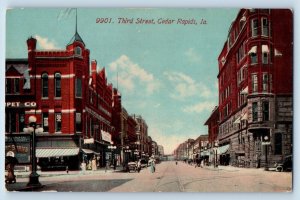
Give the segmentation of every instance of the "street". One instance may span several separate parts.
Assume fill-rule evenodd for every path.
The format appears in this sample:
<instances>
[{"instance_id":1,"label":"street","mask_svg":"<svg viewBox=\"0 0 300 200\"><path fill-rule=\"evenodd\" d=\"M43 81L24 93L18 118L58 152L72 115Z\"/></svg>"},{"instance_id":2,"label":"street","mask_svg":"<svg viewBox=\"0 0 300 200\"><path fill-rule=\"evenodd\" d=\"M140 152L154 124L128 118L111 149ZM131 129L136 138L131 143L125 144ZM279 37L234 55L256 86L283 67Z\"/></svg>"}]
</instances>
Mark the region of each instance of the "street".
<instances>
[{"instance_id":1,"label":"street","mask_svg":"<svg viewBox=\"0 0 300 200\"><path fill-rule=\"evenodd\" d=\"M228 166L220 166L216 168L209 166L202 168L197 167L181 162L177 165L172 161L168 161L156 165L156 173L151 173L149 168L145 168L139 173L126 173L118 171L105 173L104 171L88 171L85 173L79 172L67 173L58 175L48 176L41 175L40 181L45 186L36 191L65 191L81 192L85 191L90 192L288 192L292 190L292 172L286 172L264 171L263 169L243 168L239 168ZM18 190L22 191L28 181L28 178L18 178L16 184L6 185L8 191Z\"/></svg>"}]
</instances>

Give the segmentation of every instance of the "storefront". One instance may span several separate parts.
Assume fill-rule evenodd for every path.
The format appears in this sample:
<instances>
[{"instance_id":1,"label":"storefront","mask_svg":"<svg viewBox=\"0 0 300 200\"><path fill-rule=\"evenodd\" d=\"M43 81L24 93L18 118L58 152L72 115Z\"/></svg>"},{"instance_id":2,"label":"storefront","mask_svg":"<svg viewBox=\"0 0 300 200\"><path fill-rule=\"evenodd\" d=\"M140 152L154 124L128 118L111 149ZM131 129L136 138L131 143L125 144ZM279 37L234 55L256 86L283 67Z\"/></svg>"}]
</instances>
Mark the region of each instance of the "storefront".
<instances>
[{"instance_id":1,"label":"storefront","mask_svg":"<svg viewBox=\"0 0 300 200\"><path fill-rule=\"evenodd\" d=\"M218 154L219 164L222 165L229 165L230 160L230 156L229 151L228 152L230 146L229 144L225 144L225 145L218 147Z\"/></svg>"}]
</instances>

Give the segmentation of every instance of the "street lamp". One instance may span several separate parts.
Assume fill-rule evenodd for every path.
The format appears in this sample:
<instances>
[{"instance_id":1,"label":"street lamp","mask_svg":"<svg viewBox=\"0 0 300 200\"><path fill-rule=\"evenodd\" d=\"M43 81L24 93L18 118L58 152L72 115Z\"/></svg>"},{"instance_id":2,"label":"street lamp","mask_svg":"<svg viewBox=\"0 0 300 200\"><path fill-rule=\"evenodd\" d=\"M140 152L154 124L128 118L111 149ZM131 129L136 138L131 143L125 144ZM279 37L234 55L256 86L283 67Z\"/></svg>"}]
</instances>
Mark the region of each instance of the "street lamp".
<instances>
[{"instance_id":1,"label":"street lamp","mask_svg":"<svg viewBox=\"0 0 300 200\"><path fill-rule=\"evenodd\" d=\"M27 185L27 186L32 187L40 187L42 186L40 182L39 181L39 176L37 173L37 168L36 149L36 143L35 139L36 133L43 133L43 129L42 127L38 127L36 122L37 120L35 116L30 116L29 119L29 127L23 129L24 132L27 133L31 134L31 173L29 176L29 181Z\"/></svg>"},{"instance_id":2,"label":"street lamp","mask_svg":"<svg viewBox=\"0 0 300 200\"><path fill-rule=\"evenodd\" d=\"M214 168L217 168L218 166L218 162L217 164L218 161L217 160L218 156L217 158L218 148L218 144L216 141L214 144L214 157L215 155L214 162Z\"/></svg>"},{"instance_id":3,"label":"street lamp","mask_svg":"<svg viewBox=\"0 0 300 200\"><path fill-rule=\"evenodd\" d=\"M107 147L111 150L111 162L113 165L113 149L114 151L117 147L113 145L113 143L112 141L110 146Z\"/></svg>"},{"instance_id":4,"label":"street lamp","mask_svg":"<svg viewBox=\"0 0 300 200\"><path fill-rule=\"evenodd\" d=\"M139 160L137 159L139 154L139 150L137 149L134 150L135 160Z\"/></svg>"},{"instance_id":5,"label":"street lamp","mask_svg":"<svg viewBox=\"0 0 300 200\"><path fill-rule=\"evenodd\" d=\"M265 146L265 171L266 171L270 170L268 168L268 156L267 158L268 152L268 143L264 144ZM269 139L269 137L268 136L264 136L264 141L268 141Z\"/></svg>"}]
</instances>

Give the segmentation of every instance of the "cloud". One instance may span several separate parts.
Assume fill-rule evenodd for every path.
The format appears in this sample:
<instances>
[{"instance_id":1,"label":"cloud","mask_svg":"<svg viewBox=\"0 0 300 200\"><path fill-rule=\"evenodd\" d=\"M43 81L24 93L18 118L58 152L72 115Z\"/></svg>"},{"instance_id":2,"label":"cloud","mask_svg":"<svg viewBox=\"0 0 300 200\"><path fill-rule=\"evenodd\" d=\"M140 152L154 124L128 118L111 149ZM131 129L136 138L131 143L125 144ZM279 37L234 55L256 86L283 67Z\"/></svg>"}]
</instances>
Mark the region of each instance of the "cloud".
<instances>
[{"instance_id":1,"label":"cloud","mask_svg":"<svg viewBox=\"0 0 300 200\"><path fill-rule=\"evenodd\" d=\"M200 62L201 60L201 55L197 52L196 51L194 48L190 48L184 53L186 57L187 57L189 61L194 62Z\"/></svg>"},{"instance_id":2,"label":"cloud","mask_svg":"<svg viewBox=\"0 0 300 200\"><path fill-rule=\"evenodd\" d=\"M154 78L153 74L152 74L148 72L137 64L131 61L129 57L125 55L122 55L116 60L109 64L110 70L114 72L118 72L118 81L120 85L121 86L125 89L129 91L133 91L136 87L145 87L146 89L147 94L151 94L155 91L159 89L160 85L159 81Z\"/></svg>"},{"instance_id":3,"label":"cloud","mask_svg":"<svg viewBox=\"0 0 300 200\"><path fill-rule=\"evenodd\" d=\"M57 47L54 41L50 41L48 38L40 36L41 35L35 35L35 37L37 40L37 42L41 49L48 50L55 49L59 49L59 47Z\"/></svg>"},{"instance_id":4,"label":"cloud","mask_svg":"<svg viewBox=\"0 0 300 200\"><path fill-rule=\"evenodd\" d=\"M174 91L172 91L171 96L174 99L180 100L184 100L186 98L195 96L208 98L212 97L213 93L206 85L200 82L197 82L194 80L189 76L183 73L179 72L164 72L164 74L167 78L174 86Z\"/></svg>"},{"instance_id":5,"label":"cloud","mask_svg":"<svg viewBox=\"0 0 300 200\"><path fill-rule=\"evenodd\" d=\"M204 101L206 102L201 102L197 104L191 106L187 106L183 108L183 112L188 113L200 113L204 111L212 111L213 109L216 105L217 104L211 101Z\"/></svg>"}]
</instances>

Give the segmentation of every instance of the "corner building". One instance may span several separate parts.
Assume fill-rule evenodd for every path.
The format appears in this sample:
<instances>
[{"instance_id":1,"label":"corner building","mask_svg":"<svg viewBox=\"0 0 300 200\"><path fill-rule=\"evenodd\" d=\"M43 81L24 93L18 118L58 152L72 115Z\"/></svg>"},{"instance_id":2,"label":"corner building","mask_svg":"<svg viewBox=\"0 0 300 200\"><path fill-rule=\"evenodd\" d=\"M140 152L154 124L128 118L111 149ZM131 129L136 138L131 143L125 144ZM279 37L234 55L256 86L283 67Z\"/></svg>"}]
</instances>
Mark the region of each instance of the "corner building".
<instances>
[{"instance_id":1,"label":"corner building","mask_svg":"<svg viewBox=\"0 0 300 200\"><path fill-rule=\"evenodd\" d=\"M37 125L43 127L43 133L37 134L37 144L36 155L38 159L38 163L42 169L60 168L65 169L66 165L70 169L78 169L82 161L88 164L91 159L97 156L97 166L103 166L107 157L106 155L107 147L112 141L111 134L113 129L112 124L112 85L107 83L106 75L104 68L97 73L97 62L93 60L90 67L90 51L86 47L82 39L76 30L75 34L67 45L65 50L39 50L36 48L37 40L31 37L27 40L28 54L28 59L6 59L6 124L6 152L11 151L15 152L21 164L30 164L29 143L30 142L20 137L28 138L22 129L28 125L28 118L32 115L37 116ZM9 136L15 136L16 145L25 145L24 152L16 152Z\"/></svg>"},{"instance_id":2,"label":"corner building","mask_svg":"<svg viewBox=\"0 0 300 200\"><path fill-rule=\"evenodd\" d=\"M231 26L228 33L228 37L218 58L219 68L218 80L219 88L219 126L218 141L222 151L219 156L225 156L228 160L229 164L242 167L256 167L271 166L277 161L281 161L286 156L292 153L293 75L293 16L291 10L283 9L241 9Z\"/></svg>"}]
</instances>

